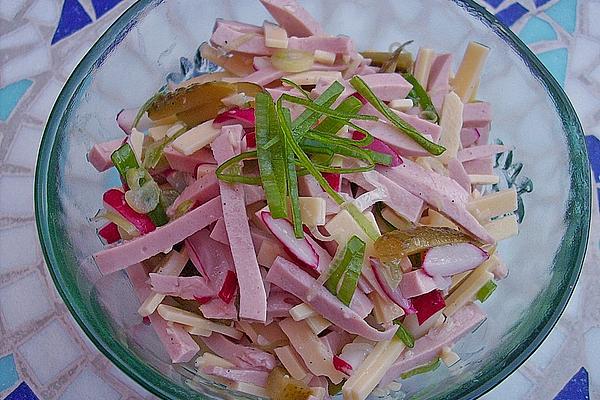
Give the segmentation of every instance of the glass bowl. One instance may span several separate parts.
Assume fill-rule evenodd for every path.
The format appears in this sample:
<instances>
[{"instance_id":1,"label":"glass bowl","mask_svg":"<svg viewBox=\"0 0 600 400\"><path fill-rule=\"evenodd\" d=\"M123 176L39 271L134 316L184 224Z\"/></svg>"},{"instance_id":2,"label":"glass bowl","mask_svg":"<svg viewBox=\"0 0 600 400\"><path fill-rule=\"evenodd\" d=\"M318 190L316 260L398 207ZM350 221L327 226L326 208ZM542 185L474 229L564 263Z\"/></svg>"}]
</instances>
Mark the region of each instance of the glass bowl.
<instances>
[{"instance_id":1,"label":"glass bowl","mask_svg":"<svg viewBox=\"0 0 600 400\"><path fill-rule=\"evenodd\" d=\"M302 2L332 34L347 34L356 40L359 49L386 49L390 43L414 39L416 44L455 54L455 64L460 60L469 39L491 46L491 54L481 83L480 98L492 102L495 115L492 136L514 149L511 159L498 160L503 183L516 184L524 194L521 210L525 213L519 236L502 243L499 250L510 269L510 276L499 284L497 292L483 306L490 317L475 333L460 341L454 348L463 358L458 365L404 381L401 391L387 394L391 398L419 398L452 399L475 398L498 384L520 365L543 341L564 309L578 277L585 252L590 220L590 177L583 134L572 105L555 80L526 46L484 9L469 0L377 0L349 0L327 1L307 0ZM145 326L136 312L138 302L123 271L103 278L90 256L102 247L89 220L101 205L101 195L106 188L119 182L115 172L98 173L86 161L86 151L95 143L123 136L114 119L119 109L141 105L162 84L169 73L180 71L180 56L192 59L199 44L209 37L215 18L222 17L260 24L268 16L256 0L140 0L127 10L94 45L68 80L53 109L42 140L36 172L35 197L38 229L47 264L58 290L77 322L96 346L119 368L161 399L233 398L245 396L209 382L193 379L193 365L171 365L150 327Z\"/></svg>"}]
</instances>

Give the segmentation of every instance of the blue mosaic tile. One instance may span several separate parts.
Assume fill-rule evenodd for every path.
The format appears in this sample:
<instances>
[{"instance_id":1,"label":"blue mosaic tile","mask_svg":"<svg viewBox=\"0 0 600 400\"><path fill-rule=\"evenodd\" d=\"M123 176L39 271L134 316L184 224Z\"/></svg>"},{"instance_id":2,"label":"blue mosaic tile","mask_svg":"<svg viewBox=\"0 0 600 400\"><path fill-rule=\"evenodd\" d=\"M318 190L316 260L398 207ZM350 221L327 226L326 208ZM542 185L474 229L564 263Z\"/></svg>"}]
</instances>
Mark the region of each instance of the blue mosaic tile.
<instances>
[{"instance_id":1,"label":"blue mosaic tile","mask_svg":"<svg viewBox=\"0 0 600 400\"><path fill-rule=\"evenodd\" d=\"M577 13L577 0L562 0L557 3L545 11L545 14L549 16L565 29L567 32L572 33L574 32L576 27Z\"/></svg>"},{"instance_id":2,"label":"blue mosaic tile","mask_svg":"<svg viewBox=\"0 0 600 400\"><path fill-rule=\"evenodd\" d=\"M120 3L123 0L92 0L92 3L94 10L96 18L99 18Z\"/></svg>"},{"instance_id":3,"label":"blue mosaic tile","mask_svg":"<svg viewBox=\"0 0 600 400\"><path fill-rule=\"evenodd\" d=\"M519 31L519 36L526 44L537 43L535 42L556 40L558 38L556 33L552 27L549 23L537 17L531 17L523 28Z\"/></svg>"},{"instance_id":4,"label":"blue mosaic tile","mask_svg":"<svg viewBox=\"0 0 600 400\"><path fill-rule=\"evenodd\" d=\"M13 354L10 354L1 358L0 359L0 392L1 392L15 385L19 378L16 368Z\"/></svg>"},{"instance_id":5,"label":"blue mosaic tile","mask_svg":"<svg viewBox=\"0 0 600 400\"><path fill-rule=\"evenodd\" d=\"M588 373L586 369L582 367L571 379L563 388L557 395L553 400L590 400L589 391L589 380Z\"/></svg>"},{"instance_id":6,"label":"blue mosaic tile","mask_svg":"<svg viewBox=\"0 0 600 400\"><path fill-rule=\"evenodd\" d=\"M54 44L78 31L92 22L92 20L85 10L77 0L65 0L63 6L59 22L50 44Z\"/></svg>"},{"instance_id":7,"label":"blue mosaic tile","mask_svg":"<svg viewBox=\"0 0 600 400\"><path fill-rule=\"evenodd\" d=\"M33 392L26 382L22 382L16 389L7 396L4 400L39 400L37 396Z\"/></svg>"},{"instance_id":8,"label":"blue mosaic tile","mask_svg":"<svg viewBox=\"0 0 600 400\"><path fill-rule=\"evenodd\" d=\"M585 136L589 159L593 172L595 182L600 183L600 139L593 135Z\"/></svg>"},{"instance_id":9,"label":"blue mosaic tile","mask_svg":"<svg viewBox=\"0 0 600 400\"><path fill-rule=\"evenodd\" d=\"M534 3L536 7L540 7L548 3L551 0L535 0Z\"/></svg>"},{"instance_id":10,"label":"blue mosaic tile","mask_svg":"<svg viewBox=\"0 0 600 400\"><path fill-rule=\"evenodd\" d=\"M0 88L0 121L6 121L9 117L14 109L18 104L20 100L24 95L32 84L34 82L25 78L24 80L18 81L2 88Z\"/></svg>"},{"instance_id":11,"label":"blue mosaic tile","mask_svg":"<svg viewBox=\"0 0 600 400\"><path fill-rule=\"evenodd\" d=\"M538 57L544 64L552 74L559 83L564 86L565 81L568 57L568 50L565 48L560 48L558 49L549 51L542 53L537 54Z\"/></svg>"},{"instance_id":12,"label":"blue mosaic tile","mask_svg":"<svg viewBox=\"0 0 600 400\"><path fill-rule=\"evenodd\" d=\"M518 2L510 5L510 6L499 12L495 15L506 25L511 26L529 11L529 10L519 3Z\"/></svg>"},{"instance_id":13,"label":"blue mosaic tile","mask_svg":"<svg viewBox=\"0 0 600 400\"><path fill-rule=\"evenodd\" d=\"M493 7L496 8L505 0L483 0L487 3Z\"/></svg>"}]
</instances>

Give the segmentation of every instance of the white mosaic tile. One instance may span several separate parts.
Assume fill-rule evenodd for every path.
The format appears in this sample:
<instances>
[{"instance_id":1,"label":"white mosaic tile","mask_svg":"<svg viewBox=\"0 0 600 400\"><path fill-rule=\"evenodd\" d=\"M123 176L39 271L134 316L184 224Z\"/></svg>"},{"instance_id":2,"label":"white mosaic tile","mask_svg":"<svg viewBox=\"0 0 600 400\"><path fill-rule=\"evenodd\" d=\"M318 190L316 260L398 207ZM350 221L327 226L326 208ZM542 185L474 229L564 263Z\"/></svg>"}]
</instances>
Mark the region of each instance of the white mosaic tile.
<instances>
[{"instance_id":1,"label":"white mosaic tile","mask_svg":"<svg viewBox=\"0 0 600 400\"><path fill-rule=\"evenodd\" d=\"M0 17L6 20L12 20L19 12L24 6L27 0L0 0Z\"/></svg>"},{"instance_id":2,"label":"white mosaic tile","mask_svg":"<svg viewBox=\"0 0 600 400\"><path fill-rule=\"evenodd\" d=\"M46 294L48 290L40 273L36 271L0 289L0 312L4 327L10 332L14 332L26 324L41 319L52 311L53 308ZM36 301L31 301L33 297ZM27 303L26 307L22 306Z\"/></svg>"},{"instance_id":3,"label":"white mosaic tile","mask_svg":"<svg viewBox=\"0 0 600 400\"><path fill-rule=\"evenodd\" d=\"M108 365L107 370L110 374L123 383L142 397L147 396L148 392L119 369L112 364Z\"/></svg>"},{"instance_id":4,"label":"white mosaic tile","mask_svg":"<svg viewBox=\"0 0 600 400\"><path fill-rule=\"evenodd\" d=\"M81 43L77 42L68 49L68 56L63 63L59 66L60 73L65 79L68 78L82 58L89 50L93 44L93 42L85 43Z\"/></svg>"},{"instance_id":5,"label":"white mosaic tile","mask_svg":"<svg viewBox=\"0 0 600 400\"><path fill-rule=\"evenodd\" d=\"M598 43L595 42L584 36L579 36L575 42L569 54L571 71L572 71L573 75L584 73L593 66L597 62L599 47Z\"/></svg>"},{"instance_id":6,"label":"white mosaic tile","mask_svg":"<svg viewBox=\"0 0 600 400\"><path fill-rule=\"evenodd\" d=\"M49 49L44 46L40 46L26 53L8 60L4 63L0 65L0 86L4 86L25 78L31 78L41 73L50 69L51 65L51 55Z\"/></svg>"},{"instance_id":7,"label":"white mosaic tile","mask_svg":"<svg viewBox=\"0 0 600 400\"><path fill-rule=\"evenodd\" d=\"M574 79L567 82L566 89L568 95L584 126L584 127L593 121L594 115L598 110L598 105L600 100L589 91L589 85L578 79Z\"/></svg>"},{"instance_id":8,"label":"white mosaic tile","mask_svg":"<svg viewBox=\"0 0 600 400\"><path fill-rule=\"evenodd\" d=\"M525 396L532 386L531 381L524 376L521 372L517 371L512 374L500 385L485 395L480 397L480 400L523 400L528 399Z\"/></svg>"},{"instance_id":9,"label":"white mosaic tile","mask_svg":"<svg viewBox=\"0 0 600 400\"><path fill-rule=\"evenodd\" d=\"M55 101L62 88L63 84L54 78L51 78L31 103L28 109L28 113L40 121L45 122L49 115Z\"/></svg>"},{"instance_id":10,"label":"white mosaic tile","mask_svg":"<svg viewBox=\"0 0 600 400\"><path fill-rule=\"evenodd\" d=\"M593 382L600 383L600 358L598 355L598 348L600 345L600 327L592 328L586 332L584 340L586 349L586 366L590 375L590 380Z\"/></svg>"},{"instance_id":11,"label":"white mosaic tile","mask_svg":"<svg viewBox=\"0 0 600 400\"><path fill-rule=\"evenodd\" d=\"M0 193L3 193L0 197L0 216L6 216L10 215L21 216L29 216L33 215L33 185L34 179L30 176L2 176L0 179Z\"/></svg>"},{"instance_id":12,"label":"white mosaic tile","mask_svg":"<svg viewBox=\"0 0 600 400\"><path fill-rule=\"evenodd\" d=\"M17 47L22 47L31 45L42 40L39 30L33 25L24 25L4 35L0 36L0 50L5 50Z\"/></svg>"},{"instance_id":13,"label":"white mosaic tile","mask_svg":"<svg viewBox=\"0 0 600 400\"><path fill-rule=\"evenodd\" d=\"M591 73L590 75L590 79L600 85L600 65L598 65Z\"/></svg>"},{"instance_id":14,"label":"white mosaic tile","mask_svg":"<svg viewBox=\"0 0 600 400\"><path fill-rule=\"evenodd\" d=\"M544 370L550 364L554 357L560 350L566 339L566 335L557 326L545 340L543 343L528 360L527 364L535 367L540 370Z\"/></svg>"},{"instance_id":15,"label":"white mosaic tile","mask_svg":"<svg viewBox=\"0 0 600 400\"><path fill-rule=\"evenodd\" d=\"M24 16L29 20L42 25L54 26L58 21L60 14L60 3L56 1L52 0L36 0L33 5L29 7Z\"/></svg>"},{"instance_id":16,"label":"white mosaic tile","mask_svg":"<svg viewBox=\"0 0 600 400\"><path fill-rule=\"evenodd\" d=\"M59 398L61 400L80 400L84 399L89 400L118 400L122 398L121 394L119 393L107 383L103 381L100 377L89 368L85 368L67 388Z\"/></svg>"},{"instance_id":17,"label":"white mosaic tile","mask_svg":"<svg viewBox=\"0 0 600 400\"><path fill-rule=\"evenodd\" d=\"M588 6L588 11L587 15L588 21L588 27L590 35L600 39L600 24L598 24L597 17L600 13L600 3L595 2L591 2Z\"/></svg>"},{"instance_id":18,"label":"white mosaic tile","mask_svg":"<svg viewBox=\"0 0 600 400\"><path fill-rule=\"evenodd\" d=\"M24 167L33 170L35 166L39 145L43 129L42 126L28 124L24 124L20 128L14 138L8 153L6 162L12 165Z\"/></svg>"},{"instance_id":19,"label":"white mosaic tile","mask_svg":"<svg viewBox=\"0 0 600 400\"><path fill-rule=\"evenodd\" d=\"M31 369L40 383L45 386L64 371L82 356L82 350L59 320L54 320L49 324L20 346L19 350L25 361Z\"/></svg>"},{"instance_id":20,"label":"white mosaic tile","mask_svg":"<svg viewBox=\"0 0 600 400\"><path fill-rule=\"evenodd\" d=\"M580 308L581 300L583 292L583 285L577 285L570 299L564 312L565 314L574 320L580 315Z\"/></svg>"},{"instance_id":21,"label":"white mosaic tile","mask_svg":"<svg viewBox=\"0 0 600 400\"><path fill-rule=\"evenodd\" d=\"M34 224L30 223L10 228L6 228L0 229L0 274L14 270L20 267L32 266L39 263L41 257ZM27 249L27 251L18 251L15 249Z\"/></svg>"}]
</instances>

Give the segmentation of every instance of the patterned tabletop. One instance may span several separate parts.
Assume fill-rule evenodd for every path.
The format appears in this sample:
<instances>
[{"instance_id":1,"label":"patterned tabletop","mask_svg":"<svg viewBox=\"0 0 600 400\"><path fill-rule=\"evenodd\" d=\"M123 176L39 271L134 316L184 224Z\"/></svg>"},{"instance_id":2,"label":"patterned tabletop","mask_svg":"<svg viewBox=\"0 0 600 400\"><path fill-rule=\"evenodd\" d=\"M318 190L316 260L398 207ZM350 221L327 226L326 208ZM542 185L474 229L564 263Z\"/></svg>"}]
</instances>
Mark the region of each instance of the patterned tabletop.
<instances>
[{"instance_id":1,"label":"patterned tabletop","mask_svg":"<svg viewBox=\"0 0 600 400\"><path fill-rule=\"evenodd\" d=\"M33 213L33 178L37 149L47 116L63 84L77 63L103 31L131 4L134 0L0 0L0 397L11 400L50 399L77 400L149 399L153 397L114 367L87 339L72 319L53 286L43 261L36 234ZM600 398L600 275L595 271L600 261L600 224L597 195L600 191L600 43L600 0L479 0L524 40L565 88L583 122L595 180L593 228L583 273L565 313L546 341L523 366L484 398L489 399L579 399Z\"/></svg>"}]
</instances>

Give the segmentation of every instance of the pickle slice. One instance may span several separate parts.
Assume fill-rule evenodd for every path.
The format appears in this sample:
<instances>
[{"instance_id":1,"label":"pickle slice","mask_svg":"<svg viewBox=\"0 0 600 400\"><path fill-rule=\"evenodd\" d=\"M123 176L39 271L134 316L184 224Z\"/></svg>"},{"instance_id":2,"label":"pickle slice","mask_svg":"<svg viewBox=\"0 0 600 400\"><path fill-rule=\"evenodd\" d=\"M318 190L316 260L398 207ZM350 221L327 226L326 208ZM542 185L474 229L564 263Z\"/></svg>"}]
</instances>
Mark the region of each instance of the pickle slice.
<instances>
[{"instance_id":1,"label":"pickle slice","mask_svg":"<svg viewBox=\"0 0 600 400\"><path fill-rule=\"evenodd\" d=\"M266 390L272 400L306 400L312 393L311 389L302 382L292 378L285 369L278 367L271 371L268 378Z\"/></svg>"}]
</instances>

